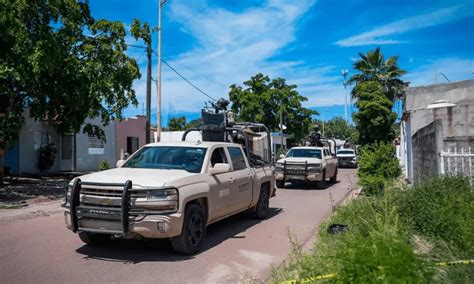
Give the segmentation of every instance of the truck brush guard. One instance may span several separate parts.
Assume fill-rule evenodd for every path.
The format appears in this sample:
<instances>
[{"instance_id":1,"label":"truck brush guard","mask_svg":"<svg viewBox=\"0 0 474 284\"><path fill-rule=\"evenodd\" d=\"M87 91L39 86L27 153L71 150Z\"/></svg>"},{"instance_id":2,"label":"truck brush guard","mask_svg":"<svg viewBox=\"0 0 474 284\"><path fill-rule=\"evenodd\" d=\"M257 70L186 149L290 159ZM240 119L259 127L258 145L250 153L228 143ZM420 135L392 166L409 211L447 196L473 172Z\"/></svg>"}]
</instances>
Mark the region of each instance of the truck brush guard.
<instances>
[{"instance_id":1,"label":"truck brush guard","mask_svg":"<svg viewBox=\"0 0 474 284\"><path fill-rule=\"evenodd\" d=\"M128 180L123 184L119 183L105 183L83 182L78 178L74 180L71 191L70 200L70 208L71 228L73 232L82 231L94 231L113 234L121 234L126 237L129 233L129 227L130 221L129 217L130 205L130 190L132 187L132 181ZM121 199L121 204L120 208L106 208L107 212L115 212L114 216L118 216L121 223L121 231L101 230L93 230L79 226L79 219L87 207L82 207L80 201L81 188L83 185L88 186L113 187L123 187ZM96 210L102 210L102 207L97 207Z\"/></svg>"},{"instance_id":2,"label":"truck brush guard","mask_svg":"<svg viewBox=\"0 0 474 284\"><path fill-rule=\"evenodd\" d=\"M288 163L285 161L284 160L283 167L283 180L286 180L287 175L292 176L304 176L304 181L308 180L307 179L308 169L308 165L307 161L305 161L304 166L304 172L303 169L297 169L293 168L289 169L287 167L288 165L293 166L300 166L303 164L299 163Z\"/></svg>"}]
</instances>

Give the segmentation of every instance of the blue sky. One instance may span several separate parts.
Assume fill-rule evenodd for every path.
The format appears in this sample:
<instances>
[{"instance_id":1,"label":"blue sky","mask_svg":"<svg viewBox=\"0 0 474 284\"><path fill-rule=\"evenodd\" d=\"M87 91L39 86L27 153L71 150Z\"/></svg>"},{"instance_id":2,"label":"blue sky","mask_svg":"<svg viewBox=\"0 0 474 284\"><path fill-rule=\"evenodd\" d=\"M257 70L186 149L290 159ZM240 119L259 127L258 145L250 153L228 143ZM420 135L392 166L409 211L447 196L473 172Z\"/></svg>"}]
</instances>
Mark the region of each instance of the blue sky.
<instances>
[{"instance_id":1,"label":"blue sky","mask_svg":"<svg viewBox=\"0 0 474 284\"><path fill-rule=\"evenodd\" d=\"M289 83L298 85L298 91L309 99L304 105L324 113L324 120L339 115L343 116L345 91L342 82L341 69L349 68L349 76L354 73L351 67L359 52L365 52L380 46L385 57L399 55L399 66L409 72L404 79L411 82L411 86L427 85L446 81L443 77L435 74L441 72L451 81L474 79L474 1L398 0L377 1L303 0L284 1L280 0L254 1L244 0L168 0L163 7L163 56L172 66L211 96L217 98L228 96L229 84L240 84L258 72L274 77L285 77ZM207 98L189 85L163 64L162 99L162 117L165 122L168 117L184 114L190 119L196 117ZM157 0L113 0L95 1L91 0L90 4L93 17L122 21L128 25L135 18L157 25ZM130 48L129 54L138 60L143 77L134 84L140 107L126 109L125 115L141 114L145 96L146 57L142 49ZM156 90L153 85L152 113L156 111ZM153 63L153 76L156 77L156 57ZM131 36L126 41L131 44L142 44L134 41Z\"/></svg>"}]
</instances>

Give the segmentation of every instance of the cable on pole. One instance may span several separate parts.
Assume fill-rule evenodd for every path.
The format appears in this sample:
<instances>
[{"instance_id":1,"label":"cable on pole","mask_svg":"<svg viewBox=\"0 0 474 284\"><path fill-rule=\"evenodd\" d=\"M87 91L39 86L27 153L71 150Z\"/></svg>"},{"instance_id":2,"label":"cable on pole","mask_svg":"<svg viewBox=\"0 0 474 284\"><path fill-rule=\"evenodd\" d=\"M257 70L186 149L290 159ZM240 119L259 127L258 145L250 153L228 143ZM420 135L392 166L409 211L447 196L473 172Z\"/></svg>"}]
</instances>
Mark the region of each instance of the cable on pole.
<instances>
[{"instance_id":1,"label":"cable on pole","mask_svg":"<svg viewBox=\"0 0 474 284\"><path fill-rule=\"evenodd\" d=\"M206 93L201 89L194 84L186 78L175 69L166 61L162 58L161 57L161 61L166 65L174 72L179 76L185 81L201 93L210 99L214 101L218 101L217 100ZM158 54L153 50L153 52L156 56Z\"/></svg>"}]
</instances>

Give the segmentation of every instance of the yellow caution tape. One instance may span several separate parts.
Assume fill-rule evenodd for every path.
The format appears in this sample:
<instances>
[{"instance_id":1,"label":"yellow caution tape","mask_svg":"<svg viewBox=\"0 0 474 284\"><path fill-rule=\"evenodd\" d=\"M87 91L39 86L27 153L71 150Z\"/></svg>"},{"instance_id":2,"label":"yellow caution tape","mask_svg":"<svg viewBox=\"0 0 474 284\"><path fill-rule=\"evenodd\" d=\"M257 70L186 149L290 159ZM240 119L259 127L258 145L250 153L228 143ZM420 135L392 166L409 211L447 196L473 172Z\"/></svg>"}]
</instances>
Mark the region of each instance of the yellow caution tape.
<instances>
[{"instance_id":1,"label":"yellow caution tape","mask_svg":"<svg viewBox=\"0 0 474 284\"><path fill-rule=\"evenodd\" d=\"M336 274L325 274L327 275L322 275L314 277L302 279L300 280L287 280L279 283L282 284L293 284L300 283L304 284L307 283L311 283L318 280L329 279L331 279L336 277Z\"/></svg>"},{"instance_id":2,"label":"yellow caution tape","mask_svg":"<svg viewBox=\"0 0 474 284\"><path fill-rule=\"evenodd\" d=\"M443 266L460 265L467 265L474 264L474 259L469 259L467 260L462 260L446 262L437 262L436 261L435 266Z\"/></svg>"},{"instance_id":3,"label":"yellow caution tape","mask_svg":"<svg viewBox=\"0 0 474 284\"><path fill-rule=\"evenodd\" d=\"M280 282L280 284L292 284L303 283L301 284L311 283L320 280L336 278L336 274L325 274L327 275L322 275L314 277L302 279L300 280L288 280ZM444 262L437 262L433 264L436 266L442 266L463 265L467 265L474 264L474 259L469 259L467 260L463 260Z\"/></svg>"}]
</instances>

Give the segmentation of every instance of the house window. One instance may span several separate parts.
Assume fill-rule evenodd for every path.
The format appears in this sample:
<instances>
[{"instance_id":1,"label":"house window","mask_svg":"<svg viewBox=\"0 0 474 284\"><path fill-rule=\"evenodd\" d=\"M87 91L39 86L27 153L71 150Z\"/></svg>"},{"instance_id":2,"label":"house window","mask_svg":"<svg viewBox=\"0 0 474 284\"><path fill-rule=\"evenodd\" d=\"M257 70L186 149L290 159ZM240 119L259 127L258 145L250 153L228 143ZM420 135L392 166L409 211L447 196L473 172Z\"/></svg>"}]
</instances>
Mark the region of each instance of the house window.
<instances>
[{"instance_id":1,"label":"house window","mask_svg":"<svg viewBox=\"0 0 474 284\"><path fill-rule=\"evenodd\" d=\"M89 136L88 139L88 153L92 155L99 155L104 154L104 140L102 139L100 139L94 136Z\"/></svg>"},{"instance_id":2,"label":"house window","mask_svg":"<svg viewBox=\"0 0 474 284\"><path fill-rule=\"evenodd\" d=\"M139 146L139 138L137 137L127 137L127 153L131 155L132 154L137 150L138 150Z\"/></svg>"},{"instance_id":3,"label":"house window","mask_svg":"<svg viewBox=\"0 0 474 284\"><path fill-rule=\"evenodd\" d=\"M38 150L43 146L44 146L48 145L50 140L49 133L47 132L34 131L34 150Z\"/></svg>"}]
</instances>

